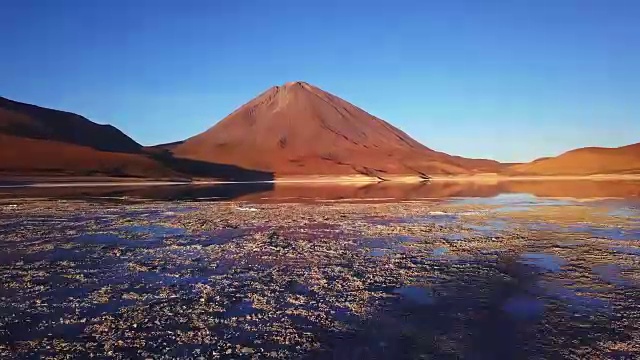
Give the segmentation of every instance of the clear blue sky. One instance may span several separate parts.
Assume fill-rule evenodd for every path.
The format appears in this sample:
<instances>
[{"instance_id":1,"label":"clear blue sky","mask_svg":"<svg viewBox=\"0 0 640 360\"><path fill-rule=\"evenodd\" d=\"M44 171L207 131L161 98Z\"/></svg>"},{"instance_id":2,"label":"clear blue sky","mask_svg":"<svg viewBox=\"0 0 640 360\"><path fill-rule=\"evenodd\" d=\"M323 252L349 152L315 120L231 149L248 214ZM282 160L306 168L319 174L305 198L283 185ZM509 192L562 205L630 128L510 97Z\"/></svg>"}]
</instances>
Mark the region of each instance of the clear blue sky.
<instances>
[{"instance_id":1,"label":"clear blue sky","mask_svg":"<svg viewBox=\"0 0 640 360\"><path fill-rule=\"evenodd\" d=\"M180 140L201 132L268 87L294 80L304 80L335 94L396 125L431 148L462 156L492 158L503 161L526 161L586 145L617 146L640 141L640 0L603 0L460 1L440 0L348 1L206 0L0 0L0 96L79 113L97 122L114 124L144 145Z\"/></svg>"}]
</instances>

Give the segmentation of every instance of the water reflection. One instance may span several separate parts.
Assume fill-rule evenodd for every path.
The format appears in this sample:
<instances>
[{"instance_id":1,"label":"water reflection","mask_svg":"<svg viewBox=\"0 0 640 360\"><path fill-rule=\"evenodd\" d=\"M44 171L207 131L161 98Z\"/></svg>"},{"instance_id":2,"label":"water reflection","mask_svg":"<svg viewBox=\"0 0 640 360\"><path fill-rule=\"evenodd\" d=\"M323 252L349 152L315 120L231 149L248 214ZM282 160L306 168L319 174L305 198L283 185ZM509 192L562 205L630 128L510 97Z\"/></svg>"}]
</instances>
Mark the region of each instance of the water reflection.
<instances>
[{"instance_id":1,"label":"water reflection","mask_svg":"<svg viewBox=\"0 0 640 360\"><path fill-rule=\"evenodd\" d=\"M493 198L497 200L495 205L504 206L529 206L533 203L540 205L565 205L568 201L560 199L555 199L542 203L534 197L561 198L640 198L640 181L583 181L557 180L555 181L515 181L489 182L476 182L434 181L429 183L411 184L394 183L386 182L373 184L347 185L325 184L276 184L273 189L265 192L247 194L241 197L242 200L305 200L321 199L350 201L364 200L385 202L402 200L407 201L446 198Z\"/></svg>"},{"instance_id":2,"label":"water reflection","mask_svg":"<svg viewBox=\"0 0 640 360\"><path fill-rule=\"evenodd\" d=\"M123 198L165 200L239 200L257 202L275 201L280 202L329 201L368 201L387 202L450 198L492 198L491 205L502 206L505 210L524 209L534 202L538 205L563 205L567 200L555 199L542 203L534 197L561 198L640 198L640 181L570 180L533 180L529 181L514 180L493 182L485 181L478 182L466 181L435 181L428 183L394 183L388 182L364 184L360 183L346 184L324 183L262 183L199 185L135 186L68 187L44 188L0 188L0 198L37 197L70 198L97 197L106 198ZM638 208L631 205L625 211L624 216L633 216L638 214Z\"/></svg>"}]
</instances>

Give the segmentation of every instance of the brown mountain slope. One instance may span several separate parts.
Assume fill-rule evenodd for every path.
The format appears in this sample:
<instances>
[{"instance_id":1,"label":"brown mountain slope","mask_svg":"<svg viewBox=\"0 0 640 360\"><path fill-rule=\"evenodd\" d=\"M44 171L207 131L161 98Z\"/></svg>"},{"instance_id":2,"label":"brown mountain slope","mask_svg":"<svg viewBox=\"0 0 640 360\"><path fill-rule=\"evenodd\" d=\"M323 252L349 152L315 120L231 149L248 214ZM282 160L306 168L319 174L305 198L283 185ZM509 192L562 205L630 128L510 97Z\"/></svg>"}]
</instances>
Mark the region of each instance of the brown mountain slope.
<instances>
[{"instance_id":1,"label":"brown mountain slope","mask_svg":"<svg viewBox=\"0 0 640 360\"><path fill-rule=\"evenodd\" d=\"M18 102L0 97L0 174L41 175L92 175L115 176L158 177L176 176L175 172L142 153L142 147L115 127L108 125L99 125L79 115Z\"/></svg>"},{"instance_id":2,"label":"brown mountain slope","mask_svg":"<svg viewBox=\"0 0 640 360\"><path fill-rule=\"evenodd\" d=\"M173 177L178 175L155 160L139 154L110 152L93 149L89 147L55 141L22 137L0 134L0 174L54 176L60 175L79 176L97 176L162 177Z\"/></svg>"},{"instance_id":3,"label":"brown mountain slope","mask_svg":"<svg viewBox=\"0 0 640 360\"><path fill-rule=\"evenodd\" d=\"M295 82L271 88L238 109L207 131L170 147L175 156L198 160L238 165L246 168L273 172L277 175L354 174L365 174L383 176L387 174L461 174L475 172L498 171L500 163L484 160L463 159L431 150L388 123L337 97L304 82Z\"/></svg>"},{"instance_id":4,"label":"brown mountain slope","mask_svg":"<svg viewBox=\"0 0 640 360\"><path fill-rule=\"evenodd\" d=\"M27 138L48 140L90 147L99 150L117 152L135 153L140 151L142 146L116 128L110 125L103 125L97 124L79 115L71 113L18 102L0 97L0 133Z\"/></svg>"},{"instance_id":5,"label":"brown mountain slope","mask_svg":"<svg viewBox=\"0 0 640 360\"><path fill-rule=\"evenodd\" d=\"M173 158L164 148L144 148L112 125L99 125L79 115L18 102L0 97L0 175L75 176L85 176L89 175L155 178L177 177L181 178L192 177L214 178L224 180L270 180L274 177L269 173L250 171L235 166L190 160Z\"/></svg>"},{"instance_id":6,"label":"brown mountain slope","mask_svg":"<svg viewBox=\"0 0 640 360\"><path fill-rule=\"evenodd\" d=\"M538 159L530 163L520 164L509 167L507 171L511 174L554 175L583 175L606 174L640 174L640 143L630 145L616 148L600 148L594 147L582 148L570 151L555 157Z\"/></svg>"}]
</instances>

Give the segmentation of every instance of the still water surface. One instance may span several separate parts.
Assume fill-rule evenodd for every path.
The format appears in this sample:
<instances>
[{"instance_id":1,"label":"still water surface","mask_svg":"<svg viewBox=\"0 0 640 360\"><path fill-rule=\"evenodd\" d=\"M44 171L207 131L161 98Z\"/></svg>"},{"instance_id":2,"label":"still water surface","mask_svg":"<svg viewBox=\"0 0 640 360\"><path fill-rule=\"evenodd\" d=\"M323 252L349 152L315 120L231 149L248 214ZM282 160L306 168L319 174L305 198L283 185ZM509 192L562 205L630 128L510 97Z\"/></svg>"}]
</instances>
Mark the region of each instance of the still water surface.
<instances>
[{"instance_id":1,"label":"still water surface","mask_svg":"<svg viewBox=\"0 0 640 360\"><path fill-rule=\"evenodd\" d=\"M162 200L188 200L199 201L232 200L258 202L351 201L364 201L387 202L451 198L493 198L490 203L512 206L516 209L524 209L530 205L561 204L558 199L547 201L541 198L605 199L610 198L635 200L640 199L640 181L601 181L585 180L575 181L569 180L545 181L530 181L472 182L439 181L411 184L385 182L368 184L341 184L323 183L305 184L283 183L252 183L242 184L145 186L123 185L119 186L34 188L24 187L0 188L0 198L42 197L55 198L122 198ZM487 203L470 199L469 203ZM522 194L528 194L532 197L518 197Z\"/></svg>"}]
</instances>

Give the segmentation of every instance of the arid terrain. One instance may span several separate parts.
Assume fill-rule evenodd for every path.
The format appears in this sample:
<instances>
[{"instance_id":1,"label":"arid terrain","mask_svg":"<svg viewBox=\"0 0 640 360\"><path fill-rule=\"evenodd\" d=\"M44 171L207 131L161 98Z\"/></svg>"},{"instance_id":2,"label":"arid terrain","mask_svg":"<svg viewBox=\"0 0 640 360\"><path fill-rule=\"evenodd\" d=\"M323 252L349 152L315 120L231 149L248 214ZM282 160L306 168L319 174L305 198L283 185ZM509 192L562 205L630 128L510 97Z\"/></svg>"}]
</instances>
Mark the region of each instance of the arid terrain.
<instances>
[{"instance_id":1,"label":"arid terrain","mask_svg":"<svg viewBox=\"0 0 640 360\"><path fill-rule=\"evenodd\" d=\"M176 159L161 149L145 148L111 125L100 125L76 114L13 101L0 97L0 181L12 180L16 178L33 179L49 182L62 178L72 181L88 177L104 178L159 179L189 180L195 178L206 178L212 180L272 180L273 174L241 168L236 166L180 159Z\"/></svg>"},{"instance_id":2,"label":"arid terrain","mask_svg":"<svg viewBox=\"0 0 640 360\"><path fill-rule=\"evenodd\" d=\"M514 175L523 174L548 175L582 175L605 174L640 174L640 143L614 148L598 148L592 147L573 150L562 154L556 157L539 159L529 163L515 165L508 168L506 172L510 172Z\"/></svg>"},{"instance_id":3,"label":"arid terrain","mask_svg":"<svg viewBox=\"0 0 640 360\"><path fill-rule=\"evenodd\" d=\"M0 98L0 175L64 175L85 176L90 175L113 176L163 177L177 176L177 174L156 161L142 154L142 146L114 127L107 125L99 125L79 115L40 107Z\"/></svg>"},{"instance_id":4,"label":"arid terrain","mask_svg":"<svg viewBox=\"0 0 640 360\"><path fill-rule=\"evenodd\" d=\"M113 177L196 180L315 180L319 177L341 181L368 177L372 181L382 180L414 182L433 177L496 176L500 177L616 175L627 176L640 174L640 145L636 144L617 148L586 148L573 150L555 157L538 159L530 163L504 164L488 159L471 159L436 151L418 142L399 129L340 98L305 82L292 82L279 86L274 86L239 108L206 131L188 139L155 146L143 147L113 126L97 124L79 115L0 98L0 178L15 177Z\"/></svg>"}]
</instances>

